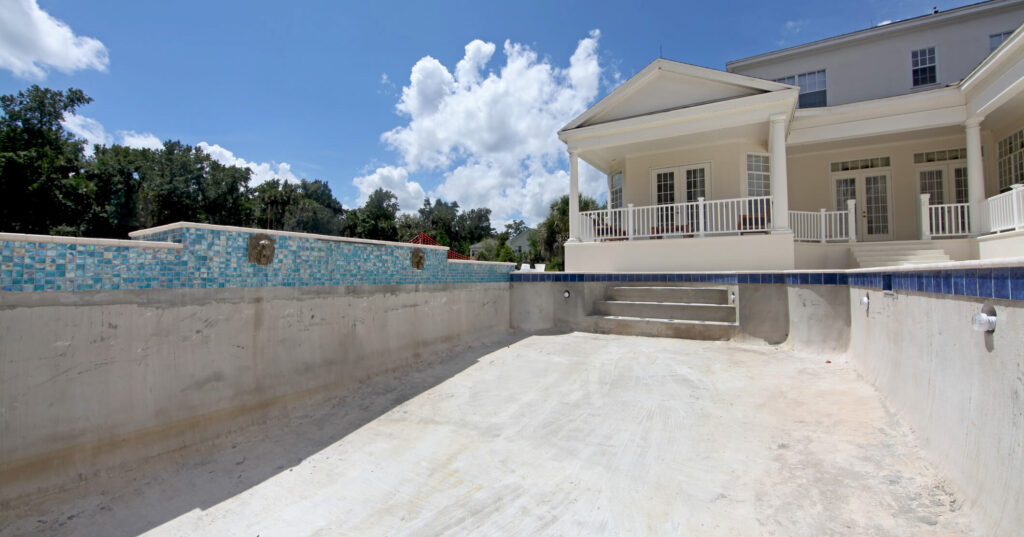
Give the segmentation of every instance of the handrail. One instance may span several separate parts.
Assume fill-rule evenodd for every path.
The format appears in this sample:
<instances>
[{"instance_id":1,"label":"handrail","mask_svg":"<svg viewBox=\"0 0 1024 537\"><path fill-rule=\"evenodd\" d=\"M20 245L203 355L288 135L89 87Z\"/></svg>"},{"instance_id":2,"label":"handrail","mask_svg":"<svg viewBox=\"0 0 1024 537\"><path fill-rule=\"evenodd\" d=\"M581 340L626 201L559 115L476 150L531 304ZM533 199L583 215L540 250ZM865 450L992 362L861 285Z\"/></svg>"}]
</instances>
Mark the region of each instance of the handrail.
<instances>
[{"instance_id":1,"label":"handrail","mask_svg":"<svg viewBox=\"0 0 1024 537\"><path fill-rule=\"evenodd\" d=\"M1016 184L1009 191L990 197L981 203L982 231L992 233L1013 230L1024 230L1024 185Z\"/></svg>"}]
</instances>

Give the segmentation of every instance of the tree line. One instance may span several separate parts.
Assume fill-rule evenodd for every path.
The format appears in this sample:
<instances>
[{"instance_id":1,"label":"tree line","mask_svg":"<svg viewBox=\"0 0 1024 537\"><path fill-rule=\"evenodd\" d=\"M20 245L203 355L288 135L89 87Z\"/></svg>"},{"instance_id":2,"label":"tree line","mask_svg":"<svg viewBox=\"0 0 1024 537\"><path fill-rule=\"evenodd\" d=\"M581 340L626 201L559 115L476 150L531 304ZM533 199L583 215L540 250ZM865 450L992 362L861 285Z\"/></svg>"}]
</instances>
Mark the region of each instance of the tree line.
<instances>
[{"instance_id":1,"label":"tree line","mask_svg":"<svg viewBox=\"0 0 1024 537\"><path fill-rule=\"evenodd\" d=\"M383 188L374 191L360 208L346 208L336 199L326 181L302 179L296 183L275 179L250 187L251 169L219 163L200 148L169 139L159 149L96 145L87 157L84 143L63 127L62 120L93 100L78 89L56 90L34 85L21 92L0 96L0 231L39 234L126 238L129 231L182 221L272 229L383 240L407 241L422 232L456 251L467 253L470 245L492 237L480 258L496 260L561 264L561 245L568 236L568 196L556 201L548 218L541 224L528 253L516 255L506 243L527 227L516 220L499 233L491 226L489 208L461 209L457 202L425 199L422 207L414 214L400 214L396 196ZM594 199L581 198L581 210L598 207Z\"/></svg>"}]
</instances>

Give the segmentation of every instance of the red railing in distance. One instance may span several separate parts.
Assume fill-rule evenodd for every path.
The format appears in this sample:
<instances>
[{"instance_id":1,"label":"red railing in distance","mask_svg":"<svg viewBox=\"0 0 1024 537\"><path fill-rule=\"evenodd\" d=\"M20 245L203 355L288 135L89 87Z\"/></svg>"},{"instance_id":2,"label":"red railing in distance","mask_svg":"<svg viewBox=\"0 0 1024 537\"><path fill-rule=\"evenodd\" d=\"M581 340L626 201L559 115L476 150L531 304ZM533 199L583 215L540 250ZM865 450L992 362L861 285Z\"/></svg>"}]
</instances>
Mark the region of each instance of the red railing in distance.
<instances>
[{"instance_id":1,"label":"red railing in distance","mask_svg":"<svg viewBox=\"0 0 1024 537\"><path fill-rule=\"evenodd\" d=\"M426 234L422 232L408 242L414 244L418 244L434 246L442 246ZM471 258L467 255L459 253L449 249L447 252L447 259L462 260L470 260Z\"/></svg>"}]
</instances>

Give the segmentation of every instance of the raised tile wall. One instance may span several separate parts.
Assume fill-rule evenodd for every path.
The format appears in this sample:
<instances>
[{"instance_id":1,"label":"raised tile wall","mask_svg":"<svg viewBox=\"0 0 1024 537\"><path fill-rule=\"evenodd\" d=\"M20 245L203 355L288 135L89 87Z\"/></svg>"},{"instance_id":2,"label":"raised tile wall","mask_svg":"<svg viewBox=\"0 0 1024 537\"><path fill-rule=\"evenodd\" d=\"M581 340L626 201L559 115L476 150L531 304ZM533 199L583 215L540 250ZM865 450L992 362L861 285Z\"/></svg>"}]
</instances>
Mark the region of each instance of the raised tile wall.
<instances>
[{"instance_id":1,"label":"raised tile wall","mask_svg":"<svg viewBox=\"0 0 1024 537\"><path fill-rule=\"evenodd\" d=\"M258 230L242 231L196 226L135 234L134 239L181 244L181 248L123 245L131 241L78 241L69 244L60 238L34 237L30 240L18 240L9 235L0 242L0 290L14 292L88 290L318 286L324 285L438 284L509 281L512 264L448 261L445 248L424 247L425 262L422 270L412 269L411 245L330 240L295 234L272 235L276 239L274 261L266 266L250 263L247 257L248 237Z\"/></svg>"}]
</instances>

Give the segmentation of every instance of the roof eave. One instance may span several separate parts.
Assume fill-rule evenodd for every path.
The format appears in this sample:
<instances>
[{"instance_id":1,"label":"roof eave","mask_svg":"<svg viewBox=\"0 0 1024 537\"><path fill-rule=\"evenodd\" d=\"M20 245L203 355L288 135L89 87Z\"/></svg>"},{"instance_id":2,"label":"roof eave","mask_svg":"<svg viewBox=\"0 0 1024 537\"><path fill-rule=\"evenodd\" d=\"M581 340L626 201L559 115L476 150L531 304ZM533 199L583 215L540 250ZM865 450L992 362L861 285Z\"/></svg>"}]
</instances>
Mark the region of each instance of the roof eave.
<instances>
[{"instance_id":1,"label":"roof eave","mask_svg":"<svg viewBox=\"0 0 1024 537\"><path fill-rule=\"evenodd\" d=\"M735 68L751 67L762 63L818 50L842 45L854 41L875 38L881 35L898 33L911 30L917 27L932 24L940 24L956 18L969 16L1009 7L1020 3L1020 0L989 0L952 9L935 14L931 13L908 19L897 21L881 26L877 26L765 53L726 62L726 70L731 72Z\"/></svg>"}]
</instances>

